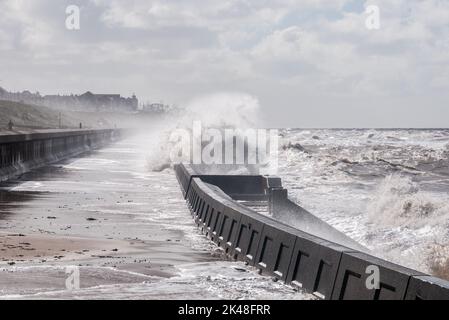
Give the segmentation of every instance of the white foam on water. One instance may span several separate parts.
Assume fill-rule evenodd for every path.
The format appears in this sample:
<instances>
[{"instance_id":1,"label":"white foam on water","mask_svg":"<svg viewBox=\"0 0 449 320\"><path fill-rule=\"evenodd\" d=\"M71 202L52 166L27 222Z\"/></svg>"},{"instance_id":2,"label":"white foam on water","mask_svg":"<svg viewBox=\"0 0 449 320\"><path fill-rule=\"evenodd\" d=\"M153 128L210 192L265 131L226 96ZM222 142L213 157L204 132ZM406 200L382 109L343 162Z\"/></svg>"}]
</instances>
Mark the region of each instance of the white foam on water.
<instances>
[{"instance_id":1,"label":"white foam on water","mask_svg":"<svg viewBox=\"0 0 449 320\"><path fill-rule=\"evenodd\" d=\"M316 299L312 295L297 291L279 282L273 282L271 278L258 275L256 271L246 266L242 263L234 262L214 261L216 262L193 263L178 266L178 272L174 277L168 278L148 277L148 280L117 284L94 286L71 291L65 290L55 290L43 291L30 294L7 294L0 297L0 299L91 299L200 299L242 299L249 300L272 299L305 300ZM129 274L134 277L143 276L135 273ZM83 268L79 273L83 275ZM117 272L116 268L110 271Z\"/></svg>"},{"instance_id":2,"label":"white foam on water","mask_svg":"<svg viewBox=\"0 0 449 320\"><path fill-rule=\"evenodd\" d=\"M445 169L449 162L448 157L449 130L308 130L290 129L282 133L279 172L291 198L313 213L370 249L373 254L424 272L432 272L429 261L434 254L434 247L449 248L449 215L448 200L449 170Z\"/></svg>"}]
</instances>

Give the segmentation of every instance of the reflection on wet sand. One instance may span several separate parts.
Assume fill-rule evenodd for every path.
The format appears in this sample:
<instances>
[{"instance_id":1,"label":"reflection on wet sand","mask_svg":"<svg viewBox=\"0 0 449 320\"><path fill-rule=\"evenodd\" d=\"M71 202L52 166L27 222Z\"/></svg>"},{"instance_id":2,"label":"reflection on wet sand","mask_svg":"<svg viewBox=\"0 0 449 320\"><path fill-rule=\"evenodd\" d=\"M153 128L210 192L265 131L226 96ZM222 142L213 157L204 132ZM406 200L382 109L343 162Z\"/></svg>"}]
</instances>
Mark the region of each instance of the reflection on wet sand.
<instances>
[{"instance_id":1,"label":"reflection on wet sand","mask_svg":"<svg viewBox=\"0 0 449 320\"><path fill-rule=\"evenodd\" d=\"M19 192L13 191L6 191L0 190L0 219L6 219L8 214L13 214L21 207L25 205L29 201L37 197L46 195L49 193L43 192L23 191Z\"/></svg>"}]
</instances>

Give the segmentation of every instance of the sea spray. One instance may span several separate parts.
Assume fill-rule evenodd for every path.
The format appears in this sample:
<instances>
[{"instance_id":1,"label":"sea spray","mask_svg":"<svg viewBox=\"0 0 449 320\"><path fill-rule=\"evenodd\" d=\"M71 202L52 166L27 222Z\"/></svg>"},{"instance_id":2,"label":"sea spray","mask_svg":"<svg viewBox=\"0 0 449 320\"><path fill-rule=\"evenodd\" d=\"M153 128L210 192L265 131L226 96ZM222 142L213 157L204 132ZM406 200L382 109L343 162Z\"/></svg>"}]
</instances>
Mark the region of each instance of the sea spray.
<instances>
[{"instance_id":1,"label":"sea spray","mask_svg":"<svg viewBox=\"0 0 449 320\"><path fill-rule=\"evenodd\" d=\"M429 271L432 275L448 280L449 280L449 244L444 245L440 243L435 243L430 246L429 252L427 256L427 263Z\"/></svg>"},{"instance_id":2,"label":"sea spray","mask_svg":"<svg viewBox=\"0 0 449 320\"><path fill-rule=\"evenodd\" d=\"M205 95L195 98L186 104L186 111L180 119L180 125L183 127L190 127L194 121L201 121L205 127L224 128L228 127L244 129L257 127L260 123L259 115L260 107L259 102L257 98L248 94L242 93L214 93L216 94Z\"/></svg>"},{"instance_id":3,"label":"sea spray","mask_svg":"<svg viewBox=\"0 0 449 320\"><path fill-rule=\"evenodd\" d=\"M367 211L367 217L369 221L374 223L380 227L405 227L417 229L426 226L430 226L445 223L449 220L449 207L445 202L421 190L417 182L413 182L411 178L399 175L389 175L380 183L371 202L368 206Z\"/></svg>"},{"instance_id":4,"label":"sea spray","mask_svg":"<svg viewBox=\"0 0 449 320\"><path fill-rule=\"evenodd\" d=\"M438 276L445 274L449 270L448 253L449 235L447 231L449 224L449 208L446 201L437 194L421 190L420 185L409 177L397 174L387 176L379 185L367 207L366 218L369 228L365 237L366 241L376 254L388 260Z\"/></svg>"},{"instance_id":5,"label":"sea spray","mask_svg":"<svg viewBox=\"0 0 449 320\"><path fill-rule=\"evenodd\" d=\"M222 131L223 133L227 130L242 130L242 134L231 138L225 137L225 139L232 139L232 144L237 144L241 142L245 145L246 149L249 150L248 145L253 142L243 135L245 131L259 124L258 115L259 104L257 99L251 95L240 93L215 93L217 94L206 95L195 98L185 105L184 112L176 117L172 118L172 122L159 134L159 146L153 147L153 154L148 157L148 166L150 170L155 171L163 170L173 164L172 158L178 159L180 155L180 150L189 150L186 161L193 160L203 160L191 158L201 152L206 147L210 147L212 157L217 155L217 150L222 152L213 145L218 143L200 140L204 137L195 130L195 124L205 128L212 128L211 130ZM181 137L172 134L177 131L183 131L187 139ZM225 145L231 141L222 140L218 142ZM200 150L194 150L198 145Z\"/></svg>"}]
</instances>

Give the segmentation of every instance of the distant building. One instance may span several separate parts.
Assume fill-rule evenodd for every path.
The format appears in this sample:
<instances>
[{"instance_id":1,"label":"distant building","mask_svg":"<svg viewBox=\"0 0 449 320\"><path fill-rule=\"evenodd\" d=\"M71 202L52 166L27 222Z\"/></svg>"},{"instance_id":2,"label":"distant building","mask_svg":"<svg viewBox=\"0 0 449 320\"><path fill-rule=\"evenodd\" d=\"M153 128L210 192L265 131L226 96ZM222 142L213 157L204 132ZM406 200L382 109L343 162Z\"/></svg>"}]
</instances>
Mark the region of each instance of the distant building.
<instances>
[{"instance_id":1,"label":"distant building","mask_svg":"<svg viewBox=\"0 0 449 320\"><path fill-rule=\"evenodd\" d=\"M162 103L149 103L142 105L142 111L148 113L166 113L170 111L170 106L166 105L165 105Z\"/></svg>"},{"instance_id":2,"label":"distant building","mask_svg":"<svg viewBox=\"0 0 449 320\"><path fill-rule=\"evenodd\" d=\"M101 112L130 112L137 111L138 107L138 98L134 95L130 98L121 97L121 94L94 94L89 91L81 95L51 95L41 96L38 92L34 94L28 91L13 93L7 91L0 87L0 99L5 100L20 102L37 105L41 105L57 109L72 111Z\"/></svg>"},{"instance_id":3,"label":"distant building","mask_svg":"<svg viewBox=\"0 0 449 320\"><path fill-rule=\"evenodd\" d=\"M38 104L42 99L42 98L38 92L34 93L34 94L29 91L17 92L9 92L6 90L0 87L0 100L4 100L18 102L22 102L32 104Z\"/></svg>"},{"instance_id":4,"label":"distant building","mask_svg":"<svg viewBox=\"0 0 449 320\"><path fill-rule=\"evenodd\" d=\"M169 105L161 103L144 103L141 108L141 112L145 113L158 114L172 114L170 115L180 114L183 110L178 107L175 105Z\"/></svg>"}]
</instances>

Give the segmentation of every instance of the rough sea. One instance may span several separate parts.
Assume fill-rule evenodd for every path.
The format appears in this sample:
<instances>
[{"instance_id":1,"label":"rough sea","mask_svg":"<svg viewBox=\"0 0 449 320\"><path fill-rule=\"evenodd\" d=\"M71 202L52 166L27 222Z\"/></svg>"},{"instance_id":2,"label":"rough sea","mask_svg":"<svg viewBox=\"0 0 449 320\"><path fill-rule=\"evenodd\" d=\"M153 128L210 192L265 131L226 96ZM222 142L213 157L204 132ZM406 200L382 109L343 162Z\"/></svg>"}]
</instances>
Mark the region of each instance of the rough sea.
<instances>
[{"instance_id":1,"label":"rough sea","mask_svg":"<svg viewBox=\"0 0 449 320\"><path fill-rule=\"evenodd\" d=\"M346 130L318 129L314 130L292 129L281 130L279 174L283 179L284 187L289 188L289 196L303 207L368 248L375 255L418 270L444 276L449 264L449 129L392 129L386 130L362 129Z\"/></svg>"}]
</instances>

